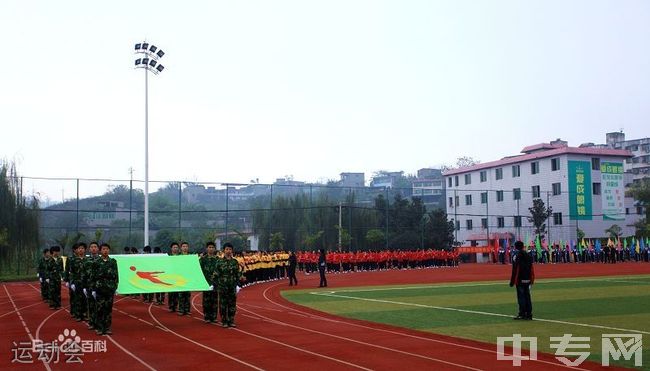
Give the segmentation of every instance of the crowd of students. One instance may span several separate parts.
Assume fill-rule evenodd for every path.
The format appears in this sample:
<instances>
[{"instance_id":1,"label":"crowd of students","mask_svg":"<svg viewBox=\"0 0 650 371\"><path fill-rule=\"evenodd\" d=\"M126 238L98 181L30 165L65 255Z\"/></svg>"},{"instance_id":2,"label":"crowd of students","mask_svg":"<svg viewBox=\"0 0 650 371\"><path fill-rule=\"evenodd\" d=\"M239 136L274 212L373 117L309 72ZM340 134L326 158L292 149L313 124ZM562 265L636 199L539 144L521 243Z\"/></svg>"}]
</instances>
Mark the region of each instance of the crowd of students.
<instances>
[{"instance_id":1,"label":"crowd of students","mask_svg":"<svg viewBox=\"0 0 650 371\"><path fill-rule=\"evenodd\" d=\"M556 245L546 248L537 248L533 246L528 247L527 252L531 257L534 263L546 264L569 263L596 263L613 264L617 262L650 262L650 247L639 248L637 252L636 247L615 247L610 246L600 247L593 244L583 247L574 246L573 248L568 245L563 247ZM512 257L517 254L514 248L508 249L500 248L498 251L498 257L494 260L504 264L508 263L512 264Z\"/></svg>"}]
</instances>

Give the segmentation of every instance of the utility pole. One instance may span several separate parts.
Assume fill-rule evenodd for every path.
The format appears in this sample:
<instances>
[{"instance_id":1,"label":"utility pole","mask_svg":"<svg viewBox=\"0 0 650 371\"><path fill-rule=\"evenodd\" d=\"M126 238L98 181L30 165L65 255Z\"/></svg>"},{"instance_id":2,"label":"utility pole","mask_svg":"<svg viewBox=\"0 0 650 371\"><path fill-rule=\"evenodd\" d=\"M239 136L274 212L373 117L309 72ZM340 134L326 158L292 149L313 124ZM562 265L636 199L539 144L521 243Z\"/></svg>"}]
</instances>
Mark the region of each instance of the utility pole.
<instances>
[{"instance_id":1,"label":"utility pole","mask_svg":"<svg viewBox=\"0 0 650 371\"><path fill-rule=\"evenodd\" d=\"M340 201L338 206L339 208L339 218L338 223L339 221L338 236L338 249L340 253L342 246L342 205Z\"/></svg>"}]
</instances>

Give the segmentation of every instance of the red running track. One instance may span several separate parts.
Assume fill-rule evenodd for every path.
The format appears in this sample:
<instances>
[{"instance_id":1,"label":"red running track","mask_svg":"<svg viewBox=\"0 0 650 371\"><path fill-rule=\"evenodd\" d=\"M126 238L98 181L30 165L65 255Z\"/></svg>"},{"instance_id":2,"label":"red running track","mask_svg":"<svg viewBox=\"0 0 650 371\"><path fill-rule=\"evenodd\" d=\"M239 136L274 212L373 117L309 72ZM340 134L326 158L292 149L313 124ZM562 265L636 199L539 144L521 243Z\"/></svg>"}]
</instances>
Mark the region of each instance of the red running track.
<instances>
[{"instance_id":1,"label":"red running track","mask_svg":"<svg viewBox=\"0 0 650 371\"><path fill-rule=\"evenodd\" d=\"M25 370L62 370L91 368L101 370L196 370L197 366L209 369L247 370L254 369L276 370L306 368L311 370L360 369L392 370L396 369L477 370L515 369L510 362L496 360L496 345L367 322L341 318L296 305L283 299L280 290L291 289L284 280L250 286L240 292L236 329L226 329L202 322L200 293L192 296L192 316L180 317L167 311L165 307L154 306L129 297L117 296L114 308L112 336L97 336L82 324L73 321L65 309L52 311L41 301L37 283L6 283L0 289L0 369ZM468 264L457 268L352 273L328 275L329 288L353 286L497 280L509 278L509 266ZM83 340L106 340L107 352L85 353L82 358L84 364L67 364L62 356L58 363L46 363L35 360L30 364L12 363L14 342L34 340L52 341L66 329L75 329ZM580 277L603 275L650 274L650 264L625 263L613 265L593 264L536 265L536 274L540 278ZM524 361L525 368L535 370L567 369L551 355L539 353L537 361ZM318 275L300 275L300 288L317 287ZM579 369L602 370L600 364L584 362ZM67 304L67 294L64 288L63 303ZM515 296L513 291L513 312L515 308Z\"/></svg>"}]
</instances>

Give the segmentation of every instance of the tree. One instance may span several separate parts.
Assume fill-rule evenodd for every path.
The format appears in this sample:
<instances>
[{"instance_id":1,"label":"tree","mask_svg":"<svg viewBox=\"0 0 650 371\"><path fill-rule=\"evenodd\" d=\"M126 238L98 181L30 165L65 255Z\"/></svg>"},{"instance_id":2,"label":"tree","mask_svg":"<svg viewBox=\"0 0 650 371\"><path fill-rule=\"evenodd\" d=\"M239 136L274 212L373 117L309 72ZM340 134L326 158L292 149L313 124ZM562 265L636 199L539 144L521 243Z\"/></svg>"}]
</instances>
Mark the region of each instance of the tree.
<instances>
[{"instance_id":1,"label":"tree","mask_svg":"<svg viewBox=\"0 0 650 371\"><path fill-rule=\"evenodd\" d=\"M104 232L103 230L98 228L99 229L96 229L94 236L94 241L101 243L103 234Z\"/></svg>"},{"instance_id":2,"label":"tree","mask_svg":"<svg viewBox=\"0 0 650 371\"><path fill-rule=\"evenodd\" d=\"M645 218L635 223L636 230L635 235L638 237L650 237L650 178L644 178L636 182L626 191L626 196L633 197L636 201L638 205L645 208Z\"/></svg>"},{"instance_id":3,"label":"tree","mask_svg":"<svg viewBox=\"0 0 650 371\"><path fill-rule=\"evenodd\" d=\"M373 249L379 249L384 242L385 242L385 238L384 234L381 230L377 229L370 229L366 234L365 238L369 246Z\"/></svg>"},{"instance_id":4,"label":"tree","mask_svg":"<svg viewBox=\"0 0 650 371\"><path fill-rule=\"evenodd\" d=\"M585 232L581 229L579 228L577 228L576 232L578 241L582 240L585 236Z\"/></svg>"},{"instance_id":5,"label":"tree","mask_svg":"<svg viewBox=\"0 0 650 371\"><path fill-rule=\"evenodd\" d=\"M545 203L540 199L538 198L533 200L533 206L528 209L531 214L531 216L527 218L530 223L532 223L535 228L535 234L541 237L546 234L546 221L552 214L552 207L546 208Z\"/></svg>"},{"instance_id":6,"label":"tree","mask_svg":"<svg viewBox=\"0 0 650 371\"><path fill-rule=\"evenodd\" d=\"M622 228L616 224L614 224L604 231L606 234L607 232L612 239L616 239L620 237L622 232Z\"/></svg>"},{"instance_id":7,"label":"tree","mask_svg":"<svg viewBox=\"0 0 650 371\"><path fill-rule=\"evenodd\" d=\"M480 160L475 159L469 156L463 156L457 158L455 165L444 165L440 168L443 172L449 170L467 167L476 165L480 163Z\"/></svg>"},{"instance_id":8,"label":"tree","mask_svg":"<svg viewBox=\"0 0 650 371\"><path fill-rule=\"evenodd\" d=\"M322 230L310 235L306 236L304 241L303 242L305 246L312 250L316 250L322 248L322 237L324 233Z\"/></svg>"},{"instance_id":9,"label":"tree","mask_svg":"<svg viewBox=\"0 0 650 371\"><path fill-rule=\"evenodd\" d=\"M454 242L454 230L455 230L453 222L448 220L446 211L439 209L435 209L428 213L428 217L424 228L425 238L425 247L437 249L450 249Z\"/></svg>"},{"instance_id":10,"label":"tree","mask_svg":"<svg viewBox=\"0 0 650 371\"><path fill-rule=\"evenodd\" d=\"M270 246L271 250L276 251L282 250L284 245L285 239L282 233L283 232L276 232L271 235Z\"/></svg>"},{"instance_id":11,"label":"tree","mask_svg":"<svg viewBox=\"0 0 650 371\"><path fill-rule=\"evenodd\" d=\"M39 254L40 240L39 236L40 228L39 200L34 196L24 196L23 191L23 184L14 164L0 161L0 274L5 269L17 274L25 273L32 268L34 262Z\"/></svg>"}]
</instances>

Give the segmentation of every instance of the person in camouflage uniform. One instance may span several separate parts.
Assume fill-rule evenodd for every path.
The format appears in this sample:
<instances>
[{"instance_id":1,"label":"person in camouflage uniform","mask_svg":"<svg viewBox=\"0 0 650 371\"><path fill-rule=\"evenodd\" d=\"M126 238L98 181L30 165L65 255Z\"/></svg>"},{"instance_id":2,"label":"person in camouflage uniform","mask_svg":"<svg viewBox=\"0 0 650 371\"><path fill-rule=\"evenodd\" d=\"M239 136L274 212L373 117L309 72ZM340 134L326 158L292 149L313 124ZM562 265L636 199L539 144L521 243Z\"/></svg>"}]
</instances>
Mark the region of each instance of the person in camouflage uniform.
<instances>
[{"instance_id":1,"label":"person in camouflage uniform","mask_svg":"<svg viewBox=\"0 0 650 371\"><path fill-rule=\"evenodd\" d=\"M224 251L224 257L217 262L213 280L217 281L222 327L236 327L234 320L236 309L236 301L237 285L243 278L239 264L233 257L233 245L230 243L225 243L223 247Z\"/></svg>"},{"instance_id":2,"label":"person in camouflage uniform","mask_svg":"<svg viewBox=\"0 0 650 371\"><path fill-rule=\"evenodd\" d=\"M155 297L156 301L155 300L155 305L164 305L165 295L165 293L163 292L158 292L160 293L155 293ZM161 252L161 248L157 246L155 247L154 248L154 253L156 254L160 254Z\"/></svg>"},{"instance_id":3,"label":"person in camouflage uniform","mask_svg":"<svg viewBox=\"0 0 650 371\"><path fill-rule=\"evenodd\" d=\"M82 290L87 302L88 324L88 328L91 330L95 329L97 317L97 303L95 298L91 294L93 290L93 281L92 277L95 269L95 265L99 258L99 247L98 243L93 241L89 244L90 256L84 259L81 279L82 283Z\"/></svg>"},{"instance_id":4,"label":"person in camouflage uniform","mask_svg":"<svg viewBox=\"0 0 650 371\"><path fill-rule=\"evenodd\" d=\"M50 258L50 249L47 248L43 250L43 257L39 260L37 270L37 276L39 280L41 288L41 296L43 300L47 302L49 299L49 285L46 281L47 278L46 273L46 267L47 263Z\"/></svg>"},{"instance_id":5,"label":"person in camouflage uniform","mask_svg":"<svg viewBox=\"0 0 650 371\"><path fill-rule=\"evenodd\" d=\"M65 279L70 290L70 312L72 316L78 322L86 320L86 310L87 306L83 292L82 277L82 273L85 256L86 244L82 242L75 245L74 256L70 258L66 267L66 275Z\"/></svg>"},{"instance_id":6,"label":"person in camouflage uniform","mask_svg":"<svg viewBox=\"0 0 650 371\"><path fill-rule=\"evenodd\" d=\"M206 245L206 254L200 258L200 265L205 278L210 287L209 291L204 291L202 295L202 300L204 316L204 321L207 323L215 323L217 316L217 305L218 297L215 288L215 272L218 259L215 253L216 245L212 242L208 242Z\"/></svg>"},{"instance_id":7,"label":"person in camouflage uniform","mask_svg":"<svg viewBox=\"0 0 650 371\"><path fill-rule=\"evenodd\" d=\"M48 283L49 289L50 309L61 309L61 282L64 271L63 263L63 259L59 256L60 252L60 246L52 246L50 250L51 258L47 261L45 269L46 269L46 283Z\"/></svg>"},{"instance_id":8,"label":"person in camouflage uniform","mask_svg":"<svg viewBox=\"0 0 650 371\"><path fill-rule=\"evenodd\" d=\"M178 315L181 316L190 314L190 304L191 292L187 291L183 291L178 293L179 312ZM189 255L189 244L186 242L181 242L181 255Z\"/></svg>"},{"instance_id":9,"label":"person in camouflage uniform","mask_svg":"<svg viewBox=\"0 0 650 371\"><path fill-rule=\"evenodd\" d=\"M119 282L117 263L115 259L109 257L110 245L104 242L100 248L101 254L100 258L95 262L95 268L92 276L94 289L91 294L97 301L97 316L95 329L97 334L106 335L112 334L111 326L112 324L112 310L114 295Z\"/></svg>"},{"instance_id":10,"label":"person in camouflage uniform","mask_svg":"<svg viewBox=\"0 0 650 371\"><path fill-rule=\"evenodd\" d=\"M172 312L176 312L178 305L178 298L179 293L177 292L170 292L168 295L168 303L169 311ZM171 250L169 254L170 256L174 256L179 254L179 245L177 242L173 242L169 245Z\"/></svg>"}]
</instances>

